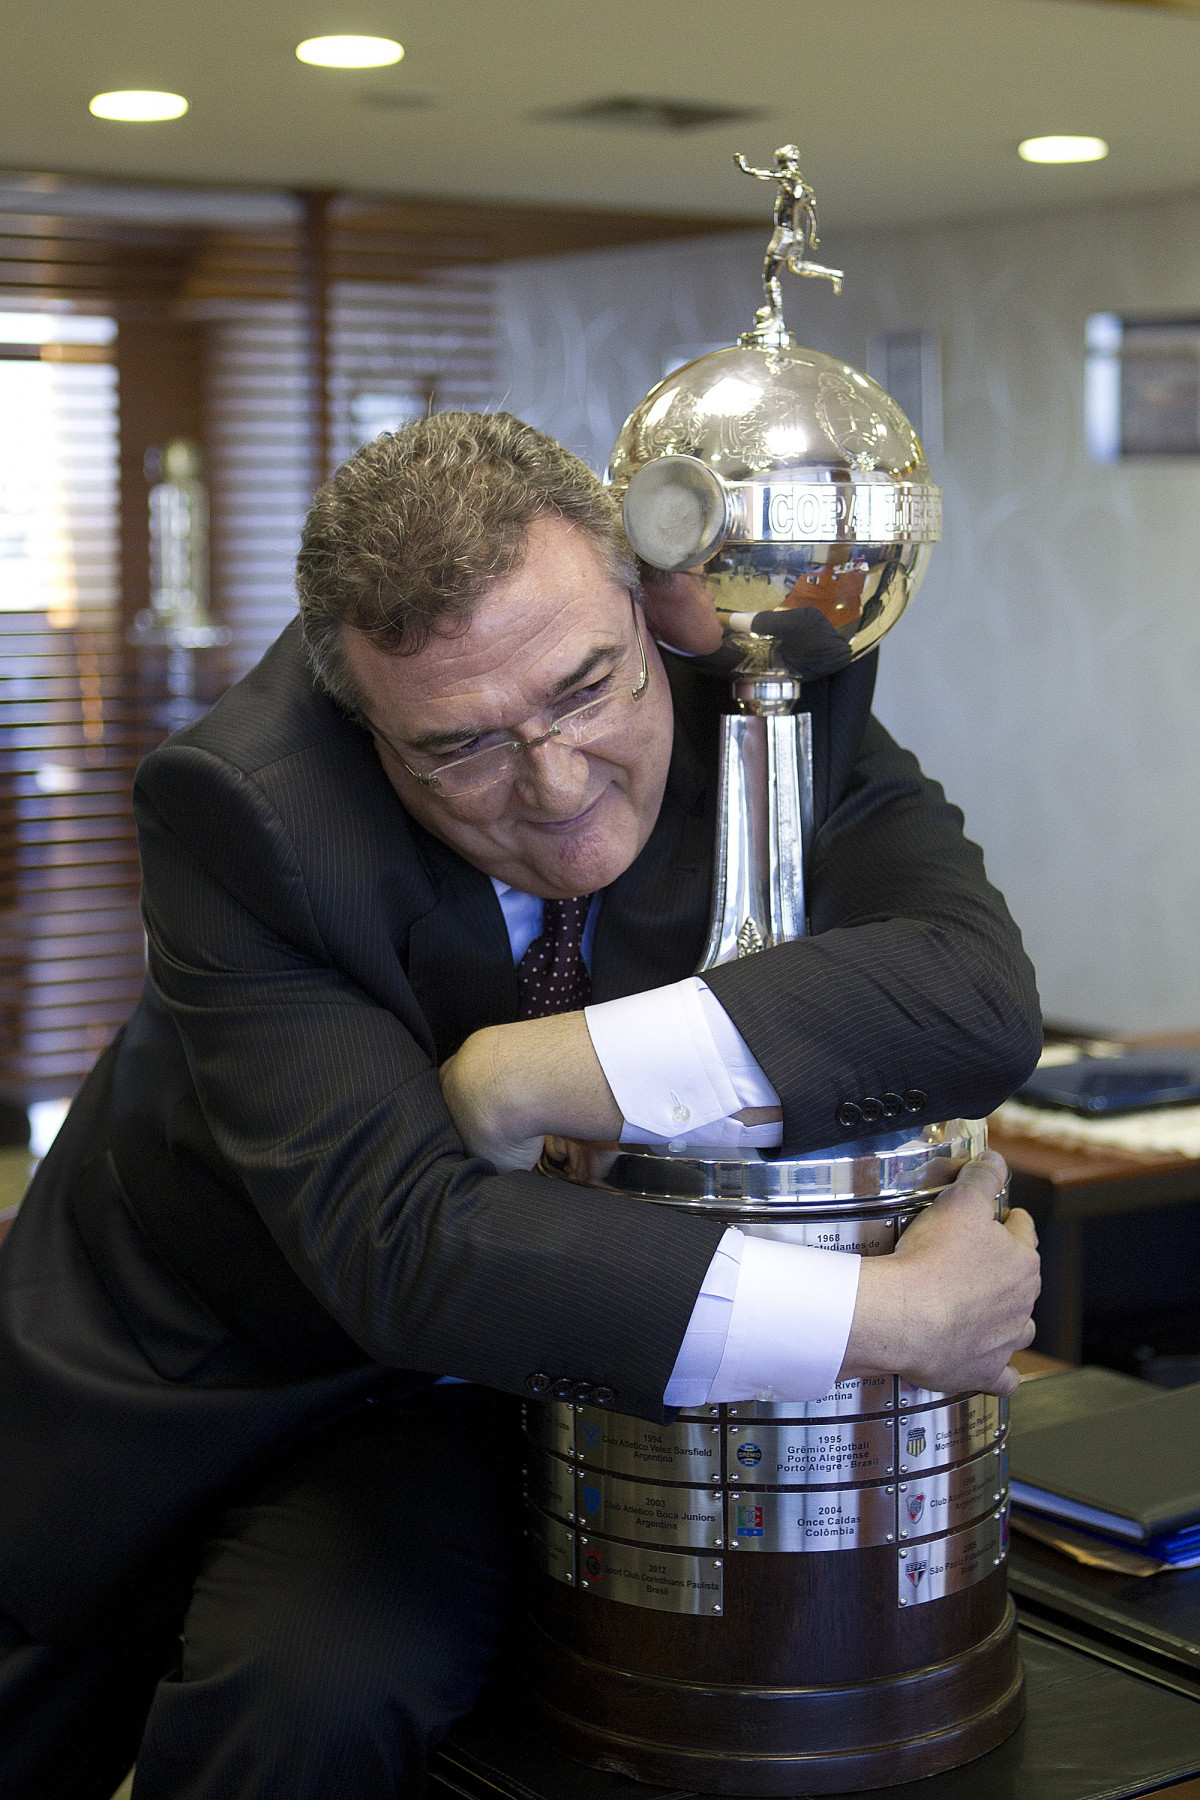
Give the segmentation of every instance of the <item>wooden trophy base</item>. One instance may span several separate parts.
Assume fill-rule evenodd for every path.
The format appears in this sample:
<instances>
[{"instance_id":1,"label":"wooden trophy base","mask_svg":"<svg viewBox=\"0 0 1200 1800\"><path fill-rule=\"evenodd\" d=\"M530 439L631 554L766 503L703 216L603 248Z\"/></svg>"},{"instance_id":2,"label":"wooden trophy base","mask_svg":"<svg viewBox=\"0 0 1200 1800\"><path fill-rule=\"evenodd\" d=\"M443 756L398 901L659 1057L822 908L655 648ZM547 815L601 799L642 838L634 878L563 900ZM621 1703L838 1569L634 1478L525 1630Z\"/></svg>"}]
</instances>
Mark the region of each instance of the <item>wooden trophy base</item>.
<instances>
[{"instance_id":1,"label":"wooden trophy base","mask_svg":"<svg viewBox=\"0 0 1200 1800\"><path fill-rule=\"evenodd\" d=\"M842 1793L893 1785L938 1774L983 1756L1016 1729L1024 1713L1023 1675L1017 1655L1015 1614L1010 1600L998 1627L982 1641L946 1661L899 1674L824 1686L744 1686L658 1677L603 1664L561 1645L535 1626L531 1646L531 1684L540 1718L556 1745L581 1762L633 1779L696 1792L742 1796L786 1796Z\"/></svg>"}]
</instances>

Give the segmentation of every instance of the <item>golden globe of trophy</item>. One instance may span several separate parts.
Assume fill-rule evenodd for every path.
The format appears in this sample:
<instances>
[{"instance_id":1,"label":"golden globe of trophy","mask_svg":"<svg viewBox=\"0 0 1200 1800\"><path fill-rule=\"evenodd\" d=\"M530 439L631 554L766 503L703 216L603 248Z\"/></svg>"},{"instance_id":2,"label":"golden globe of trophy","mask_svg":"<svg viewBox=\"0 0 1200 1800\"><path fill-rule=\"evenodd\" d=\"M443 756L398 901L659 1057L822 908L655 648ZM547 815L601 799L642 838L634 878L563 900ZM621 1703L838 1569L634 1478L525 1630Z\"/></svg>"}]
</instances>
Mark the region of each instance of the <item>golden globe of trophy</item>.
<instances>
[{"instance_id":1,"label":"golden globe of trophy","mask_svg":"<svg viewBox=\"0 0 1200 1800\"><path fill-rule=\"evenodd\" d=\"M923 1778L983 1754L1015 1729L1024 1705L1013 1610L1005 1592L1007 1504L1006 1403L988 1395L932 1393L893 1376L843 1381L819 1400L774 1397L683 1410L668 1426L616 1414L588 1389L551 1394L524 1407L527 1522L533 1557L527 1680L547 1730L570 1754L606 1770L690 1791L753 1795L836 1793ZM841 283L840 273L819 263L815 200L789 144L762 170L736 159L746 173L777 184L774 226L764 265L765 302L739 343L677 369L647 395L622 427L609 465L631 545L649 571L695 571L711 594L724 628L732 698L723 726L712 920L701 970L805 935L805 855L812 836L812 744L803 681L833 673L880 642L915 594L940 531L940 496L909 420L875 381L836 358L799 346L782 321L782 271ZM907 1224L987 1141L981 1120L906 1127L901 1096L863 1103L873 1137L798 1156L700 1148L568 1145L545 1159L557 1174L793 1242L868 1255L890 1253Z\"/></svg>"}]
</instances>

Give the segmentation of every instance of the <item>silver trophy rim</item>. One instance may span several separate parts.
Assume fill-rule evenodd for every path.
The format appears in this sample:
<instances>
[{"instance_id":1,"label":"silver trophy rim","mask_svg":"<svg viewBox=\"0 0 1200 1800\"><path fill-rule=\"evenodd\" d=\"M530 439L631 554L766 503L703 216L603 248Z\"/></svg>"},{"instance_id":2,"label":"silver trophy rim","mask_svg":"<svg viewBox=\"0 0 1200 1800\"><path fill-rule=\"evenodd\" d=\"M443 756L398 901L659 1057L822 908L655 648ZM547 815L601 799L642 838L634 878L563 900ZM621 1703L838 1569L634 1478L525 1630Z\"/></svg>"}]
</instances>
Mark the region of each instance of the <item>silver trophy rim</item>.
<instances>
[{"instance_id":1,"label":"silver trophy rim","mask_svg":"<svg viewBox=\"0 0 1200 1800\"><path fill-rule=\"evenodd\" d=\"M963 1165L986 1149L987 1129L985 1120L956 1119L791 1156L765 1157L755 1150L726 1150L707 1157L657 1147L572 1143L570 1179L577 1184L693 1211L776 1221L892 1212L921 1206L954 1181ZM542 1163L548 1174L563 1175L549 1152Z\"/></svg>"}]
</instances>

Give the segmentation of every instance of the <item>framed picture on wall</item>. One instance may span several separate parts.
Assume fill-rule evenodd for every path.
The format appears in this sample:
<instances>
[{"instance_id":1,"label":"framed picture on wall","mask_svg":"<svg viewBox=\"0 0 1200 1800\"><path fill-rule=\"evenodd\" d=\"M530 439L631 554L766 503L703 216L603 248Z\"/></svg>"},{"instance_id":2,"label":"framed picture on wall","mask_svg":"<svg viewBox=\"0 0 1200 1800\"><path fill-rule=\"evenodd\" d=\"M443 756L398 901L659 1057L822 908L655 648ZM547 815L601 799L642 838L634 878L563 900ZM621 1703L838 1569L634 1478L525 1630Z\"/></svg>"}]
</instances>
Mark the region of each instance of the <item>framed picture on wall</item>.
<instances>
[{"instance_id":1,"label":"framed picture on wall","mask_svg":"<svg viewBox=\"0 0 1200 1800\"><path fill-rule=\"evenodd\" d=\"M1086 422L1089 453L1094 461L1106 462L1143 457L1200 456L1200 318L1126 318L1110 313L1092 315L1087 324Z\"/></svg>"}]
</instances>

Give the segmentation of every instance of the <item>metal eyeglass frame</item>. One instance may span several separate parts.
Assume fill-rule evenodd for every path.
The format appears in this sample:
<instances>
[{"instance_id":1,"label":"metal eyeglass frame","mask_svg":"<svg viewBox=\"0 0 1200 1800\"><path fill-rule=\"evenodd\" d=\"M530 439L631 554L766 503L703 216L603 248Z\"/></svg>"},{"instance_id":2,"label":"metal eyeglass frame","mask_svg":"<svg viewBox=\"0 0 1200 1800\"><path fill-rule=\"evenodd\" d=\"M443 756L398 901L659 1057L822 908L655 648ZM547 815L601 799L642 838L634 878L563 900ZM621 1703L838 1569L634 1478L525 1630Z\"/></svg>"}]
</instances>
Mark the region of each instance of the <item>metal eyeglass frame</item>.
<instances>
[{"instance_id":1,"label":"metal eyeglass frame","mask_svg":"<svg viewBox=\"0 0 1200 1800\"><path fill-rule=\"evenodd\" d=\"M395 744L364 714L364 721L375 735L382 739L409 775L422 786L450 800L499 785L502 775L478 788L465 790L459 795L446 794L440 777L451 769L460 768L480 757L489 756L500 750L512 752L533 750L562 735L562 727L572 720L610 704L620 697L621 690L617 690L567 712L545 732L530 740L510 739L445 763L439 773L425 775L412 768ZM641 665L640 677L636 687L627 690L632 701L636 702L644 696L649 682L649 666L636 613L636 603L631 593L631 605Z\"/></svg>"}]
</instances>

